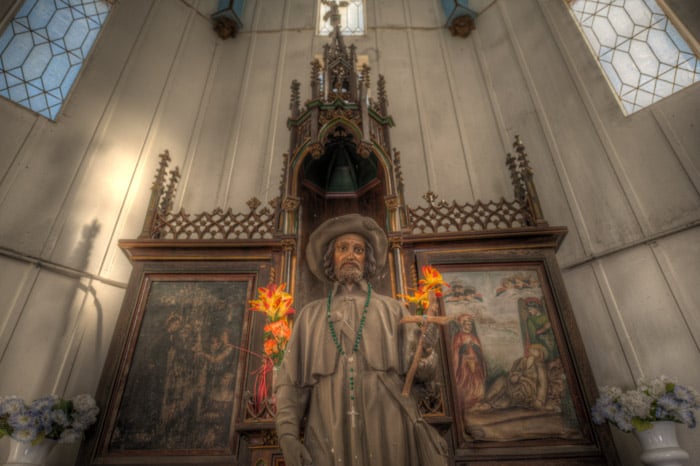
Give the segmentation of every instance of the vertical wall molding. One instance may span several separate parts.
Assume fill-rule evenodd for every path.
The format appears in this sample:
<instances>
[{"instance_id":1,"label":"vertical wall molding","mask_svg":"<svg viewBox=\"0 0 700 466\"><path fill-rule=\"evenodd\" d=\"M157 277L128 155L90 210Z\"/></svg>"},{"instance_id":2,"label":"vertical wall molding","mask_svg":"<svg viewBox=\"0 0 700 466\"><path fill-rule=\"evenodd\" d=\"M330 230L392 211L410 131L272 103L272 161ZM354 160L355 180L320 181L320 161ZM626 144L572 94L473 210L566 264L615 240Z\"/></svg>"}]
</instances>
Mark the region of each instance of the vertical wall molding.
<instances>
[{"instance_id":1,"label":"vertical wall molding","mask_svg":"<svg viewBox=\"0 0 700 466\"><path fill-rule=\"evenodd\" d=\"M506 153L512 150L512 137L508 132L503 113L499 104L497 94L495 90L486 58L483 51L483 45L481 41L478 28L472 32L470 36L474 42L475 46L475 53L483 81L486 88L490 106L493 112L504 153Z\"/></svg>"},{"instance_id":2,"label":"vertical wall molding","mask_svg":"<svg viewBox=\"0 0 700 466\"><path fill-rule=\"evenodd\" d=\"M609 317L624 353L625 360L631 373L632 381L636 380L645 375L637 352L632 342L619 308L618 304L608 279L605 269L600 261L595 261L592 265L597 284L605 302Z\"/></svg>"},{"instance_id":3,"label":"vertical wall molding","mask_svg":"<svg viewBox=\"0 0 700 466\"><path fill-rule=\"evenodd\" d=\"M106 101L104 109L99 118L93 140L103 140L109 130L110 124L115 115L121 95L125 86L125 78L135 66L134 59L136 52L141 45L153 17L154 3L151 3L145 15L144 20L130 48L125 62ZM104 253L101 263L97 271L98 275L109 271L119 249L116 246L115 237L119 237L125 226L126 220L124 213L130 210L134 202L134 188L138 192L138 184L146 162L143 158L143 151L140 151L135 161L134 169L130 177L114 224L108 241L109 245ZM119 4L114 6L119 9Z\"/></svg>"},{"instance_id":4,"label":"vertical wall molding","mask_svg":"<svg viewBox=\"0 0 700 466\"><path fill-rule=\"evenodd\" d=\"M550 158L557 174L559 183L566 196L565 200L576 226L581 246L585 255L591 255L593 248L593 243L590 231L587 225L583 211L578 200L570 177L565 167L560 148L548 117L529 68L522 49L517 38L509 14L501 1L498 5L511 43L530 96L540 128L544 136Z\"/></svg>"},{"instance_id":5,"label":"vertical wall molding","mask_svg":"<svg viewBox=\"0 0 700 466\"><path fill-rule=\"evenodd\" d=\"M251 76L251 70L258 34L257 30L260 19L261 2L254 2L255 7L251 29L250 38L247 50L245 64L245 70L240 84L237 102L240 103L236 107L230 134L227 142L224 163L222 170L223 177L216 198L216 206L224 206L229 198L232 187L233 173L237 156L240 131L245 111L245 105L240 104L247 98L247 93Z\"/></svg>"},{"instance_id":6,"label":"vertical wall molding","mask_svg":"<svg viewBox=\"0 0 700 466\"><path fill-rule=\"evenodd\" d=\"M218 57L222 47L220 47L221 41L216 40L210 59L204 90L201 96L197 110L194 127L188 143L181 173L181 177L179 182L180 192L175 201L175 210L182 208L182 204L188 187L193 165L198 154L199 144L206 113L206 108L211 99L212 90L214 85L219 63Z\"/></svg>"},{"instance_id":7,"label":"vertical wall molding","mask_svg":"<svg viewBox=\"0 0 700 466\"><path fill-rule=\"evenodd\" d=\"M648 235L652 230L649 220L645 214L640 201L632 185L624 168L619 155L591 96L583 78L575 65L560 28L557 24L554 14L545 3L554 4L545 0L537 0L538 5L549 28L555 38L556 44L583 103L587 114L593 126L617 181L636 221L644 236ZM563 1L551 8L568 8ZM619 113L619 118L625 118L617 102L614 102ZM590 54L590 60L599 66L594 57ZM602 69L600 71L600 79L605 80ZM615 99L614 95L610 92L610 98ZM567 18L572 24L574 19ZM569 15L569 11L561 12ZM634 114L634 119L640 116ZM581 35L581 41L585 40Z\"/></svg>"},{"instance_id":8,"label":"vertical wall molding","mask_svg":"<svg viewBox=\"0 0 700 466\"><path fill-rule=\"evenodd\" d=\"M274 185L275 182L279 182L279 178L272 175L272 162L275 157L274 151L278 128L276 121L281 112L280 107L284 73L284 68L288 41L289 7L290 0L284 0L282 19L282 28L279 38L279 49L276 68L275 69L275 82L272 99L271 107L267 124L267 132L268 136L266 142L264 164L262 178L259 185L261 188L257 194L257 197L263 199L273 199L278 193L279 187ZM284 131L284 138L288 136Z\"/></svg>"},{"instance_id":9,"label":"vertical wall molding","mask_svg":"<svg viewBox=\"0 0 700 466\"><path fill-rule=\"evenodd\" d=\"M409 4L407 0L403 0L404 19L406 26L406 31L409 54L409 63L413 86L413 93L416 105L418 117L420 124L420 137L423 161L426 171L427 176L428 190L433 190L436 186L436 177L434 168L432 162L433 159L431 137L424 110L425 106L419 90L423 88L420 83L420 79L416 70L416 49L412 18Z\"/></svg>"},{"instance_id":10,"label":"vertical wall molding","mask_svg":"<svg viewBox=\"0 0 700 466\"><path fill-rule=\"evenodd\" d=\"M457 94L456 90L454 70L451 62L448 58L447 46L445 37L446 33L442 31L437 32L439 39L440 51L443 63L446 70L445 74L448 82L449 91L452 98L450 100L453 112L456 119L459 144L462 149L462 157L469 182L468 193L471 199L476 199L477 197L475 193L480 191L478 188L478 176L473 176L470 168L474 165L469 162L473 159L473 151L466 136L466 125L461 113L455 103ZM442 11L434 1L433 5L436 18L436 23L439 23L442 15ZM453 41L463 40L463 38L452 38Z\"/></svg>"},{"instance_id":11,"label":"vertical wall molding","mask_svg":"<svg viewBox=\"0 0 700 466\"><path fill-rule=\"evenodd\" d=\"M654 105L649 108L651 114L654 118L666 138L669 145L673 150L674 155L685 171L689 181L695 189L696 193L700 196L700 162L695 163L688 152L682 144L675 131L666 114L659 105ZM694 150L698 150L697 146Z\"/></svg>"},{"instance_id":12,"label":"vertical wall molding","mask_svg":"<svg viewBox=\"0 0 700 466\"><path fill-rule=\"evenodd\" d=\"M33 264L25 274L15 294L11 299L3 300L9 308L9 312L5 316L4 320L0 322L0 364L4 359L4 357L11 340L13 334L32 291L37 281L41 268Z\"/></svg>"},{"instance_id":13,"label":"vertical wall molding","mask_svg":"<svg viewBox=\"0 0 700 466\"><path fill-rule=\"evenodd\" d=\"M684 290L680 283L676 266L663 248L656 243L652 243L650 246L651 251L663 276L672 297L687 328L695 346L700 353L700 318L698 315L697 309L693 304L691 299Z\"/></svg>"}]
</instances>

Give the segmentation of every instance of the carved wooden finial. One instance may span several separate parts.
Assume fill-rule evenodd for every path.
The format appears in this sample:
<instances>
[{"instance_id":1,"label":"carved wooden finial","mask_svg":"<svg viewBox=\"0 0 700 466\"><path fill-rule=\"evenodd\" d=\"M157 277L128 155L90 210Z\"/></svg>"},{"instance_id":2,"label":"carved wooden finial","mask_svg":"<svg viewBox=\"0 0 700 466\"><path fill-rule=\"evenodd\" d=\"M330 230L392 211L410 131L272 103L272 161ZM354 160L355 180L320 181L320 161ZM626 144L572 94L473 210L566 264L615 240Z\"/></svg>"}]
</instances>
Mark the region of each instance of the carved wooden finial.
<instances>
[{"instance_id":1,"label":"carved wooden finial","mask_svg":"<svg viewBox=\"0 0 700 466\"><path fill-rule=\"evenodd\" d=\"M283 196L285 195L285 184L287 169L289 161L289 154L284 152L283 157L282 166L281 170L280 179L280 195Z\"/></svg>"},{"instance_id":2,"label":"carved wooden finial","mask_svg":"<svg viewBox=\"0 0 700 466\"><path fill-rule=\"evenodd\" d=\"M161 200L161 196L165 188L165 182L168 165L171 160L168 149L159 155L160 161L151 189L151 194L141 234L138 236L141 238L150 238L153 233L154 224L156 216L156 213L159 208Z\"/></svg>"},{"instance_id":3,"label":"carved wooden finial","mask_svg":"<svg viewBox=\"0 0 700 466\"><path fill-rule=\"evenodd\" d=\"M506 157L506 165L509 169L511 180L513 187L515 200L523 201L525 197L525 190L522 179L520 173L517 168L516 158L509 153L508 153Z\"/></svg>"},{"instance_id":4,"label":"carved wooden finial","mask_svg":"<svg viewBox=\"0 0 700 466\"><path fill-rule=\"evenodd\" d=\"M168 167L171 160L168 149L161 154L159 154L160 161L159 162L159 166L156 172L155 178L152 186L152 190L156 189L161 190L164 186L167 170Z\"/></svg>"},{"instance_id":5,"label":"carved wooden finial","mask_svg":"<svg viewBox=\"0 0 700 466\"><path fill-rule=\"evenodd\" d=\"M361 75L361 80L364 86L369 89L370 87L370 68L366 63L362 65L362 67L360 75Z\"/></svg>"},{"instance_id":6,"label":"carved wooden finial","mask_svg":"<svg viewBox=\"0 0 700 466\"><path fill-rule=\"evenodd\" d=\"M393 150L393 156L394 154L393 160L395 176L397 183L397 188L402 197L403 197L404 180L402 174L402 170L400 156L400 151L395 148Z\"/></svg>"},{"instance_id":7,"label":"carved wooden finial","mask_svg":"<svg viewBox=\"0 0 700 466\"><path fill-rule=\"evenodd\" d=\"M293 117L297 117L300 112L300 84L297 80L293 80L290 89L291 89L290 110Z\"/></svg>"},{"instance_id":8,"label":"carved wooden finial","mask_svg":"<svg viewBox=\"0 0 700 466\"><path fill-rule=\"evenodd\" d=\"M434 205L434 202L438 199L438 195L431 191L427 191L422 197L431 205Z\"/></svg>"},{"instance_id":9,"label":"carved wooden finial","mask_svg":"<svg viewBox=\"0 0 700 466\"><path fill-rule=\"evenodd\" d=\"M320 96L321 76L320 77L322 66L318 59L314 59L311 63L311 98L316 99Z\"/></svg>"},{"instance_id":10,"label":"carved wooden finial","mask_svg":"<svg viewBox=\"0 0 700 466\"><path fill-rule=\"evenodd\" d=\"M384 76L381 74L379 74L377 86L378 92L378 100L379 110L383 116L387 115L388 106L388 102L386 90L386 85Z\"/></svg>"},{"instance_id":11,"label":"carved wooden finial","mask_svg":"<svg viewBox=\"0 0 700 466\"><path fill-rule=\"evenodd\" d=\"M247 201L247 205L251 211L255 211L261 204L261 201L256 197L254 197Z\"/></svg>"},{"instance_id":12,"label":"carved wooden finial","mask_svg":"<svg viewBox=\"0 0 700 466\"><path fill-rule=\"evenodd\" d=\"M525 151L525 147L519 135L515 135L513 146L518 155L516 157L518 164L519 175L525 190L525 195L527 199L528 206L531 212L536 225L546 225L547 223L544 218L536 188L534 182L534 175L529 163L528 157Z\"/></svg>"},{"instance_id":13,"label":"carved wooden finial","mask_svg":"<svg viewBox=\"0 0 700 466\"><path fill-rule=\"evenodd\" d=\"M173 201L176 190L177 184L180 178L179 168L175 166L175 169L170 171L170 178L168 184L162 197L160 205L160 209L161 213L166 214L172 209Z\"/></svg>"}]
</instances>

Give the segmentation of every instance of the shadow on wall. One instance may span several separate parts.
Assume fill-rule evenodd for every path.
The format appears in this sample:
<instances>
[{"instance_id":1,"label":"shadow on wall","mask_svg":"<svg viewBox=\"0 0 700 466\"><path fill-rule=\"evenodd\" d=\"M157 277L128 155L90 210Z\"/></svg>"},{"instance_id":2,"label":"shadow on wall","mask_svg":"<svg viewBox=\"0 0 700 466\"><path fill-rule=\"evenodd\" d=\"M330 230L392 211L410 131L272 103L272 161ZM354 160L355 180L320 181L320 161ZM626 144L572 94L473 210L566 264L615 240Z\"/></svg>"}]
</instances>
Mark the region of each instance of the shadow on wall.
<instances>
[{"instance_id":1,"label":"shadow on wall","mask_svg":"<svg viewBox=\"0 0 700 466\"><path fill-rule=\"evenodd\" d=\"M74 264L77 280L76 287L69 305L77 309L75 315L64 320L62 331L63 338L58 349L57 356L62 358L62 362L54 383L54 391L60 393L77 391L81 393L86 392L93 393L95 388L97 380L85 379L73 371L89 368L90 371L97 370L98 375L101 364L100 351L89 351L88 359L76 364L79 354L79 350L83 345L83 340L87 334L99 347L103 337L103 307L97 296L97 289L93 286L94 277L85 272L89 262L96 238L102 229L96 218L92 222L83 226L80 239L76 245L69 259L70 263ZM86 312L90 307L90 296L94 310ZM67 315L71 312L69 307ZM78 376L72 381L74 375Z\"/></svg>"}]
</instances>

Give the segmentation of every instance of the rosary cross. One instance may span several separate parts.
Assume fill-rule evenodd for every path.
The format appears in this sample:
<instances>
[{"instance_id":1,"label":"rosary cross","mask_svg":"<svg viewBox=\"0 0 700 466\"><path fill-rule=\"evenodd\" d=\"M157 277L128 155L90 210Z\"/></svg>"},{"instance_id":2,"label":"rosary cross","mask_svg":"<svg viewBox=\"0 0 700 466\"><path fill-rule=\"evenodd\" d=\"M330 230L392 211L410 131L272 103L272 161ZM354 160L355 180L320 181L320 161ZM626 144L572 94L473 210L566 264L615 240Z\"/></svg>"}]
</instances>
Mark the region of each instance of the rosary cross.
<instances>
[{"instance_id":1,"label":"rosary cross","mask_svg":"<svg viewBox=\"0 0 700 466\"><path fill-rule=\"evenodd\" d=\"M353 404L347 414L351 417L351 427L354 428L356 427L356 422L355 420L358 415L359 417L359 412L356 411L354 405L355 404Z\"/></svg>"}]
</instances>

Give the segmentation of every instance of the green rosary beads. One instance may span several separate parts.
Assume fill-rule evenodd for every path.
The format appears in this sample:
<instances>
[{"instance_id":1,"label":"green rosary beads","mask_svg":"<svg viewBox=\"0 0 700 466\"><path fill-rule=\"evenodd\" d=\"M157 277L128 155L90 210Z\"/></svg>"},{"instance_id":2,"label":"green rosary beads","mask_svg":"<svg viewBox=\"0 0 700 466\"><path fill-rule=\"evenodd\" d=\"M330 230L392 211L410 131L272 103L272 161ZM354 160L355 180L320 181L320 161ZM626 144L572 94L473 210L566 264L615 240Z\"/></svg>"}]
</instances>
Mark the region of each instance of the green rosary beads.
<instances>
[{"instance_id":1,"label":"green rosary beads","mask_svg":"<svg viewBox=\"0 0 700 466\"><path fill-rule=\"evenodd\" d=\"M363 310L362 315L353 346L352 353L355 353L359 347L365 323L371 296L372 288L368 282L368 290L366 299ZM328 294L327 309L327 316L328 326L334 343L340 355L346 355L336 333L334 325L331 319L331 307L332 291Z\"/></svg>"}]
</instances>

